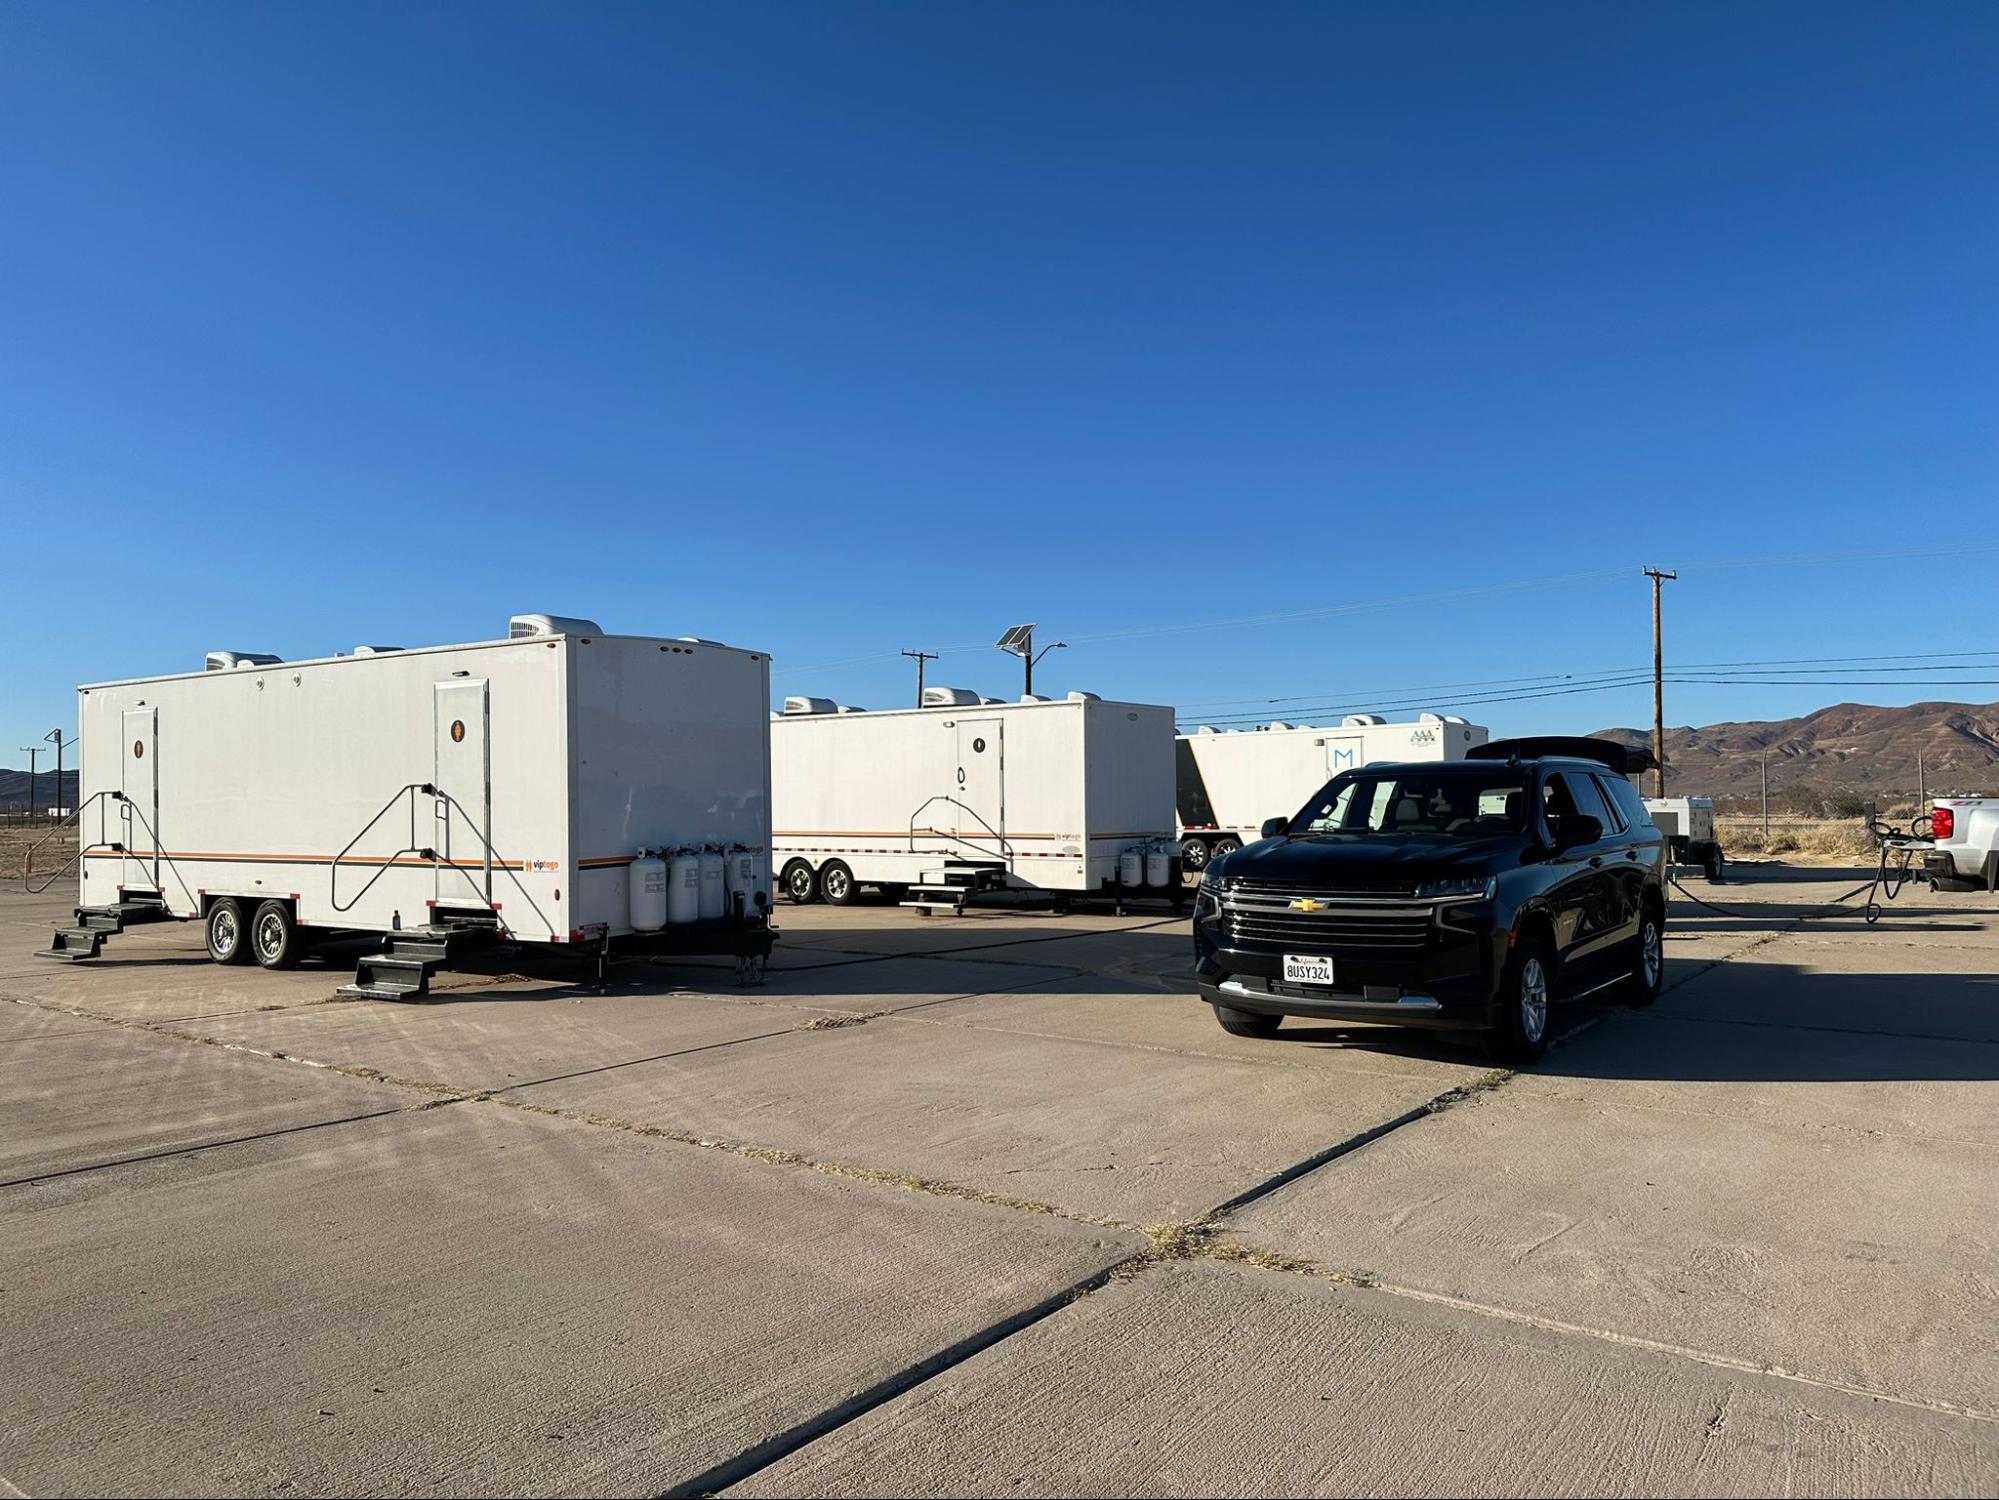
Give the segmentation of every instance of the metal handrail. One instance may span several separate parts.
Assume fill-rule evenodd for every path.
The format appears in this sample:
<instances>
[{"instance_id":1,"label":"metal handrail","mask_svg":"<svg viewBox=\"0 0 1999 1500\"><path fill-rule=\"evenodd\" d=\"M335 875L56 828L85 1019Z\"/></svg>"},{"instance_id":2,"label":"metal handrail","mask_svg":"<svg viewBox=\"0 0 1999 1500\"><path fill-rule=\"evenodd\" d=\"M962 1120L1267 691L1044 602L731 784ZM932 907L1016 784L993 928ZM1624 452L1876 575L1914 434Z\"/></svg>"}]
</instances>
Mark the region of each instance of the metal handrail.
<instances>
[{"instance_id":1,"label":"metal handrail","mask_svg":"<svg viewBox=\"0 0 1999 1500\"><path fill-rule=\"evenodd\" d=\"M435 851L415 844L416 808L414 794L420 791L428 795L436 795L436 789L430 783L410 783L397 790L359 832L334 856L329 868L329 897L333 910L343 913L352 909L393 864L395 860L407 853L416 853L435 860ZM406 794L410 799L410 844L381 861L376 872L346 904L339 902L337 891L337 874L342 860Z\"/></svg>"},{"instance_id":2,"label":"metal handrail","mask_svg":"<svg viewBox=\"0 0 1999 1500\"><path fill-rule=\"evenodd\" d=\"M78 849L38 887L32 884L34 856L44 846L72 825L78 823L87 808L106 797L121 801L126 799L122 791L101 790L80 803L52 829L28 849L25 855L22 876L24 890L31 894L41 895L81 859L85 846L79 844ZM86 847L93 849L108 846L100 842Z\"/></svg>"},{"instance_id":3,"label":"metal handrail","mask_svg":"<svg viewBox=\"0 0 1999 1500\"><path fill-rule=\"evenodd\" d=\"M492 906L491 876L495 865L513 883L527 904L553 933L556 929L492 843L485 829L454 796L431 783L410 783L399 789L334 858L329 869L329 895L336 912L350 911L402 854L413 853L430 861L433 866L447 866L463 875L477 897ZM340 903L337 896L337 871L342 861L363 838L406 796L410 799L410 844L379 861L379 868L346 904ZM469 866L441 856L434 847L416 845L416 793L449 803L464 819L467 827L480 839L484 860L482 867ZM473 869L483 869L487 881L483 892L473 879ZM502 930L512 936L512 925L498 918Z\"/></svg>"},{"instance_id":4,"label":"metal handrail","mask_svg":"<svg viewBox=\"0 0 1999 1500\"><path fill-rule=\"evenodd\" d=\"M1001 853L1009 862L1014 856L1012 848L1004 834L994 828L977 810L948 794L937 794L930 797L911 814L908 835L910 852L915 852L915 839L917 831L917 821L932 804L941 801L951 804L972 815L1000 846ZM974 842L961 834L934 828L924 828L924 832L963 843Z\"/></svg>"}]
</instances>

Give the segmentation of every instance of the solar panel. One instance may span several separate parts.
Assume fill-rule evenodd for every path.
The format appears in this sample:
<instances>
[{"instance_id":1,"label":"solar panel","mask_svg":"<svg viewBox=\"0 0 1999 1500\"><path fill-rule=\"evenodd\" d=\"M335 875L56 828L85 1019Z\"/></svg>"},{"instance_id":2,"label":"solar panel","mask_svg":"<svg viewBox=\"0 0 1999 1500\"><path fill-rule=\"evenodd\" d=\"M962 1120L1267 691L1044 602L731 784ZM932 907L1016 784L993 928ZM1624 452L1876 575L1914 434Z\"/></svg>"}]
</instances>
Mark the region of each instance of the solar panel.
<instances>
[{"instance_id":1,"label":"solar panel","mask_svg":"<svg viewBox=\"0 0 1999 1500\"><path fill-rule=\"evenodd\" d=\"M1011 627L1007 630L996 644L998 649L1021 653L1030 647L1035 624L1030 623Z\"/></svg>"}]
</instances>

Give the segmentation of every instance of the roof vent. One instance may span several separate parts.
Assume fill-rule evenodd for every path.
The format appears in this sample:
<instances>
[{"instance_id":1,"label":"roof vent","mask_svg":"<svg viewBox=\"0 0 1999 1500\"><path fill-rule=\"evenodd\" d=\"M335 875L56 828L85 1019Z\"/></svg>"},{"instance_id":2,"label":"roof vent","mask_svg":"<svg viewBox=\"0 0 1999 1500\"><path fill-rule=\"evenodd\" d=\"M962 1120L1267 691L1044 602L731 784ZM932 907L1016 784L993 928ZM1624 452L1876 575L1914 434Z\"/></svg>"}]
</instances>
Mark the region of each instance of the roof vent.
<instances>
[{"instance_id":1,"label":"roof vent","mask_svg":"<svg viewBox=\"0 0 1999 1500\"><path fill-rule=\"evenodd\" d=\"M924 689L922 696L922 707L927 708L973 706L979 706L982 702L980 695L970 689L943 687L929 687Z\"/></svg>"},{"instance_id":2,"label":"roof vent","mask_svg":"<svg viewBox=\"0 0 1999 1500\"><path fill-rule=\"evenodd\" d=\"M1426 724L1440 724L1449 722L1445 717L1433 712L1425 711L1418 715L1416 722Z\"/></svg>"},{"instance_id":3,"label":"roof vent","mask_svg":"<svg viewBox=\"0 0 1999 1500\"><path fill-rule=\"evenodd\" d=\"M713 646L721 646L723 643L709 639L689 636L675 638L683 643Z\"/></svg>"},{"instance_id":4,"label":"roof vent","mask_svg":"<svg viewBox=\"0 0 1999 1500\"><path fill-rule=\"evenodd\" d=\"M243 667L267 666L281 663L282 658L274 654L230 651L214 651L206 654L204 671L228 670Z\"/></svg>"},{"instance_id":5,"label":"roof vent","mask_svg":"<svg viewBox=\"0 0 1999 1500\"><path fill-rule=\"evenodd\" d=\"M839 712L839 707L835 701L828 698L804 696L791 696L784 699L783 714L789 716L832 714Z\"/></svg>"},{"instance_id":6,"label":"roof vent","mask_svg":"<svg viewBox=\"0 0 1999 1500\"><path fill-rule=\"evenodd\" d=\"M841 714L862 714L868 712L864 707L848 705L840 705L837 711Z\"/></svg>"},{"instance_id":7,"label":"roof vent","mask_svg":"<svg viewBox=\"0 0 1999 1500\"><path fill-rule=\"evenodd\" d=\"M1197 728L1197 733L1203 735L1213 735L1219 732L1213 725L1202 725Z\"/></svg>"},{"instance_id":8,"label":"roof vent","mask_svg":"<svg viewBox=\"0 0 1999 1500\"><path fill-rule=\"evenodd\" d=\"M1346 715L1342 721L1342 727L1351 728L1361 728L1385 725L1386 720L1380 715L1362 713Z\"/></svg>"},{"instance_id":9,"label":"roof vent","mask_svg":"<svg viewBox=\"0 0 1999 1500\"><path fill-rule=\"evenodd\" d=\"M1071 691L1066 695L1067 701L1076 702L1098 702L1102 701L1101 695L1085 691Z\"/></svg>"},{"instance_id":10,"label":"roof vent","mask_svg":"<svg viewBox=\"0 0 1999 1500\"><path fill-rule=\"evenodd\" d=\"M1038 703L1047 703L1053 701L1049 696L1029 693L1023 695L1018 701L1023 704Z\"/></svg>"},{"instance_id":11,"label":"roof vent","mask_svg":"<svg viewBox=\"0 0 1999 1500\"><path fill-rule=\"evenodd\" d=\"M564 635L598 636L604 633L594 621L576 617L567 617L544 614L523 614L511 617L509 621L509 639L517 639Z\"/></svg>"},{"instance_id":12,"label":"roof vent","mask_svg":"<svg viewBox=\"0 0 1999 1500\"><path fill-rule=\"evenodd\" d=\"M999 706L1004 705L1006 700L990 696L979 699L983 706Z\"/></svg>"},{"instance_id":13,"label":"roof vent","mask_svg":"<svg viewBox=\"0 0 1999 1500\"><path fill-rule=\"evenodd\" d=\"M357 657L369 656L401 652L404 648L392 645L359 645L354 648L352 654Z\"/></svg>"},{"instance_id":14,"label":"roof vent","mask_svg":"<svg viewBox=\"0 0 1999 1500\"><path fill-rule=\"evenodd\" d=\"M1271 731L1286 731L1296 727L1289 723L1284 721L1272 721L1268 726Z\"/></svg>"},{"instance_id":15,"label":"roof vent","mask_svg":"<svg viewBox=\"0 0 1999 1500\"><path fill-rule=\"evenodd\" d=\"M1449 715L1443 715L1441 721L1447 724L1464 726L1469 724L1469 720L1461 716Z\"/></svg>"}]
</instances>

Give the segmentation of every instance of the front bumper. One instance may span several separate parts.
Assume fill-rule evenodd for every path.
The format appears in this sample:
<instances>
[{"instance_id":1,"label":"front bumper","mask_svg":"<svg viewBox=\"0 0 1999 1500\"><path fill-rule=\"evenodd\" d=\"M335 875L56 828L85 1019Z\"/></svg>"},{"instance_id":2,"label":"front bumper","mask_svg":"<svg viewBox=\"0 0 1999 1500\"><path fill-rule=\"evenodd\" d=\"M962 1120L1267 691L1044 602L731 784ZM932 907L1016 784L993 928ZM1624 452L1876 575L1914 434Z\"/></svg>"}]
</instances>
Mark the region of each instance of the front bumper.
<instances>
[{"instance_id":1,"label":"front bumper","mask_svg":"<svg viewBox=\"0 0 1999 1500\"><path fill-rule=\"evenodd\" d=\"M1493 1024L1497 980L1505 960L1504 937L1488 930L1439 928L1423 951L1391 956L1333 953L1335 984L1328 988L1292 986L1283 984L1283 951L1263 946L1231 946L1218 922L1197 922L1194 929L1195 977L1206 1002L1251 1012L1440 1029L1483 1029Z\"/></svg>"}]
</instances>

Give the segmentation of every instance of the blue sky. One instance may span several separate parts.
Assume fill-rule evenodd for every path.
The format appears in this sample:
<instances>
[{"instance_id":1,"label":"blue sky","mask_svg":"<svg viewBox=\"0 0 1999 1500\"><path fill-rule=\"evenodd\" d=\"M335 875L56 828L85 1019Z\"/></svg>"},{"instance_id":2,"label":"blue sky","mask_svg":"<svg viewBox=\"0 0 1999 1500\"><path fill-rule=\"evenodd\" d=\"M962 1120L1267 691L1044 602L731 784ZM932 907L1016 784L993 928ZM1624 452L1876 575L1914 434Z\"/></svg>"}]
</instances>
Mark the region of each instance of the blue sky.
<instances>
[{"instance_id":1,"label":"blue sky","mask_svg":"<svg viewBox=\"0 0 1999 1500\"><path fill-rule=\"evenodd\" d=\"M615 631L712 636L775 653L779 689L886 707L910 692L901 647L954 647L930 679L1017 693L1018 666L984 645L1021 619L1075 644L1047 659L1037 684L1249 714L1264 697L1342 704L1442 684L1643 667L1650 658L1646 563L1682 569L1668 589L1670 659L1683 663L1996 649L1995 381L1999 6L1045 5L177 6L17 3L0 10L0 502L14 643L0 661L0 758L72 714L75 682L188 668L210 647L307 654L498 635L512 611L582 612ZM1788 714L1842 699L1999 698L1999 687L1685 686L1670 690L1672 723ZM1646 687L1472 710L1500 731L1579 730L1649 718ZM1893 549L1952 555L1716 567L1725 560Z\"/></svg>"}]
</instances>

